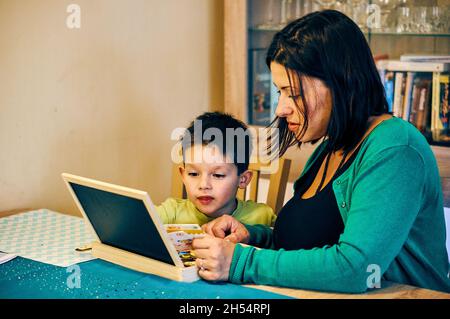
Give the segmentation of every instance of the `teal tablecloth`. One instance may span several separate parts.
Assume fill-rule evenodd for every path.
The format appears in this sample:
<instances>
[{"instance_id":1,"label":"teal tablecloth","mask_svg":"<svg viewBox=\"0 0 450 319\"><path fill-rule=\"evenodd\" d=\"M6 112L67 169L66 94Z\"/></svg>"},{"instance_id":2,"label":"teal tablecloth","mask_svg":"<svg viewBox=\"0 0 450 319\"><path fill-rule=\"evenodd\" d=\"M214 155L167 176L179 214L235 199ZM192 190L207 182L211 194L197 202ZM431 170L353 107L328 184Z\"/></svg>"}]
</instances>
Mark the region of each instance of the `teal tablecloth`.
<instances>
[{"instance_id":1,"label":"teal tablecloth","mask_svg":"<svg viewBox=\"0 0 450 319\"><path fill-rule=\"evenodd\" d=\"M0 298L38 298L42 299L51 298L103 299L108 298L117 298L184 299L270 299L289 298L282 295L267 292L260 290L227 283L212 283L201 280L193 283L182 283L155 276L134 271L100 260L94 260L78 264L80 268L79 288L73 287L74 281L69 278L73 273L73 269L63 268L18 257L8 262L0 265ZM68 285L68 277L71 284Z\"/></svg>"}]
</instances>

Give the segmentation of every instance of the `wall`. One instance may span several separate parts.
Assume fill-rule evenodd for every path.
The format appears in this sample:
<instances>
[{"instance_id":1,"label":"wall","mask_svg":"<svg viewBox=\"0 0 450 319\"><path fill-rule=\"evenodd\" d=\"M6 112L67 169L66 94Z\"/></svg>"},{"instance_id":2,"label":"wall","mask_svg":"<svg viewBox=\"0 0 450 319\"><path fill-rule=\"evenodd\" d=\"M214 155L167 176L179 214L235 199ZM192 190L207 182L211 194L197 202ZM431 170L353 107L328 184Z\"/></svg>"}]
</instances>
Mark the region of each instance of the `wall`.
<instances>
[{"instance_id":1,"label":"wall","mask_svg":"<svg viewBox=\"0 0 450 319\"><path fill-rule=\"evenodd\" d=\"M74 0L70 1L54 0L0 0L0 108L0 211L24 208L46 208L70 214L78 213L59 175L64 171L148 191L155 202L159 203L169 194L171 165L170 153L173 143L169 136L174 128L186 126L196 115L207 110L223 109L223 0ZM69 29L66 25L67 5L77 3L81 9L81 29Z\"/></svg>"}]
</instances>

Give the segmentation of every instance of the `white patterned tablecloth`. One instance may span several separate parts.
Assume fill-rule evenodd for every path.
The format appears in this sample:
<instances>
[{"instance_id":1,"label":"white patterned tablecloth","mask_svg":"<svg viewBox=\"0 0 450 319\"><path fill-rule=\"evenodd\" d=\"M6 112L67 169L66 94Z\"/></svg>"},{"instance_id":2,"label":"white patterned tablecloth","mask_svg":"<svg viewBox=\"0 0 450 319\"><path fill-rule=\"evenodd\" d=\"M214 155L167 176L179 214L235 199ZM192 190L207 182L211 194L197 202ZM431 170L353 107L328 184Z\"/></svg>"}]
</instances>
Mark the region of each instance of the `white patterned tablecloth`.
<instances>
[{"instance_id":1,"label":"white patterned tablecloth","mask_svg":"<svg viewBox=\"0 0 450 319\"><path fill-rule=\"evenodd\" d=\"M26 212L14 215L8 217L0 218L0 251L15 254L22 257L45 263L63 267L67 267L71 265L90 260L95 259L89 252L76 252L75 248L91 243L94 238L84 220L78 217L61 214L45 209L40 209L35 211Z\"/></svg>"}]
</instances>

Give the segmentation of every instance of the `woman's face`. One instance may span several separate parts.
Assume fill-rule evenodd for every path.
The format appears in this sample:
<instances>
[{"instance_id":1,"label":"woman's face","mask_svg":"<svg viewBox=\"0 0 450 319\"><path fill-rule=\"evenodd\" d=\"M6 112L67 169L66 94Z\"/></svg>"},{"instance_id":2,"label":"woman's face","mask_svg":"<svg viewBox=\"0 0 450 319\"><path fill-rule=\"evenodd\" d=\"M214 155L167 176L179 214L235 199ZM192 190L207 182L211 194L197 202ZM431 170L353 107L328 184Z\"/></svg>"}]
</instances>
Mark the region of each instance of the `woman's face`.
<instances>
[{"instance_id":1,"label":"woman's face","mask_svg":"<svg viewBox=\"0 0 450 319\"><path fill-rule=\"evenodd\" d=\"M292 92L286 68L282 65L273 61L270 66L273 81L279 92L279 98L276 110L276 117L285 118L288 124L288 129L296 135L298 141L303 142L310 142L325 136L330 118L332 106L331 99L331 94L329 89L321 79L310 77L302 76L303 92L308 107L307 111L308 115L308 128L302 138L300 133L304 124L304 119L300 112L304 112L305 107L302 99L300 95L300 86L299 81L295 73L289 70L292 83ZM295 100L300 110L296 107Z\"/></svg>"}]
</instances>

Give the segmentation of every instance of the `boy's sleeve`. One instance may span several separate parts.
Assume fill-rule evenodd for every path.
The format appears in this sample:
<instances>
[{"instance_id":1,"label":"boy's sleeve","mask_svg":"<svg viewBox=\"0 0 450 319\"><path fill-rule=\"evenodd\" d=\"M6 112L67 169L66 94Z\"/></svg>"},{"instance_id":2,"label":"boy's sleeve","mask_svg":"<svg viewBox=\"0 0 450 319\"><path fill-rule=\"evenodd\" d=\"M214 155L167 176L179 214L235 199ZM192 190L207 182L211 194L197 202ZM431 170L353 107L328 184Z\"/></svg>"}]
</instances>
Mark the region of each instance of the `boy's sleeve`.
<instances>
[{"instance_id":1,"label":"boy's sleeve","mask_svg":"<svg viewBox=\"0 0 450 319\"><path fill-rule=\"evenodd\" d=\"M272 208L265 204L259 204L257 211L258 216L261 216L262 222L257 224L261 224L269 226L273 226L275 222L276 218L276 216L274 213Z\"/></svg>"},{"instance_id":2,"label":"boy's sleeve","mask_svg":"<svg viewBox=\"0 0 450 319\"><path fill-rule=\"evenodd\" d=\"M271 226L275 223L276 217L271 207L265 204L259 203L254 203L253 205L249 205L248 210L246 214L246 218L242 220L244 224L255 225L257 224Z\"/></svg>"},{"instance_id":3,"label":"boy's sleeve","mask_svg":"<svg viewBox=\"0 0 450 319\"><path fill-rule=\"evenodd\" d=\"M169 224L174 223L175 219L176 219L177 203L175 199L173 198L168 198L162 203L158 206L155 206L156 211L157 211L162 223L165 224Z\"/></svg>"}]
</instances>

